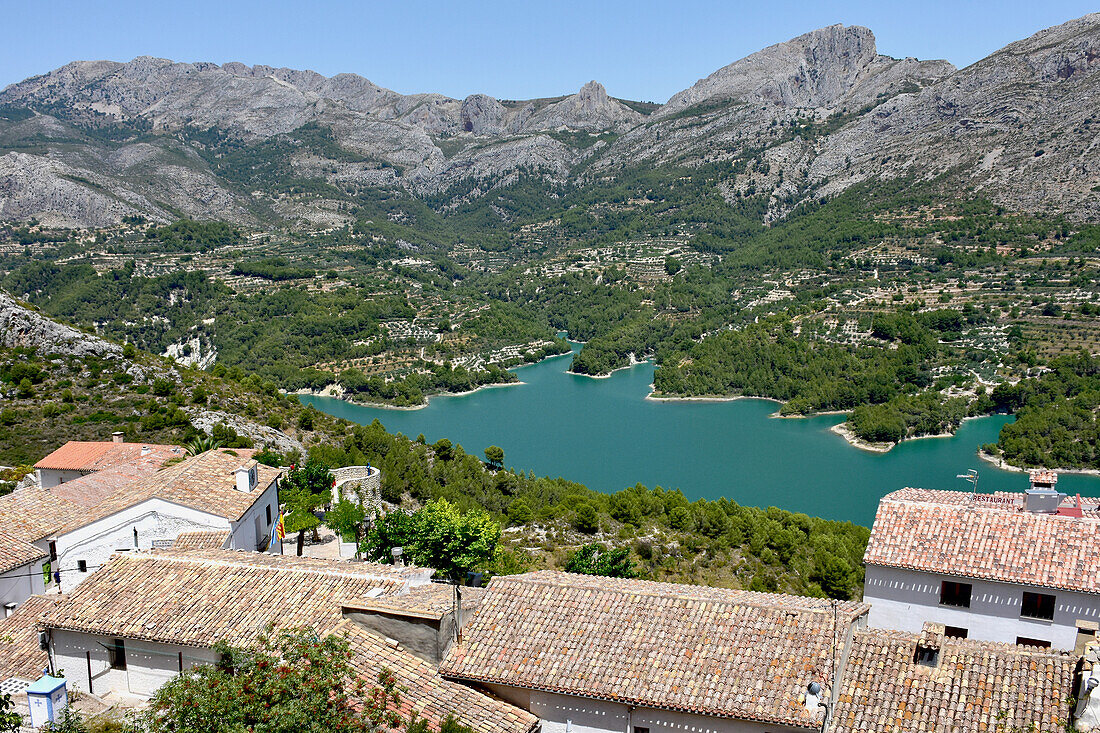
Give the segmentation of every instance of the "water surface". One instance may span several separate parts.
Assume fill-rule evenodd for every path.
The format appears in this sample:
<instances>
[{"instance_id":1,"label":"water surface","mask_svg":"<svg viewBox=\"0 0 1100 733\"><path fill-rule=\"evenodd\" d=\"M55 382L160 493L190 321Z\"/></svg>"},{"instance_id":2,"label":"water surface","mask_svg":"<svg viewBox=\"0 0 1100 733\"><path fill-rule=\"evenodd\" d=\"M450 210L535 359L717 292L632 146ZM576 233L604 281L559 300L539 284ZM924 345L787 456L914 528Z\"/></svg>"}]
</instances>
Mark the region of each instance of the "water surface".
<instances>
[{"instance_id":1,"label":"water surface","mask_svg":"<svg viewBox=\"0 0 1100 733\"><path fill-rule=\"evenodd\" d=\"M974 467L980 472L979 491L1022 490L1027 486L1026 474L999 470L976 456L978 446L995 440L1009 416L994 416L965 421L955 436L906 441L884 455L856 449L828 429L844 419L842 415L824 415L803 419L775 419L776 402L750 399L723 402L667 401L647 400L655 366L646 362L598 380L568 373L568 355L514 370L524 384L480 390L469 395L432 397L427 408L407 411L365 407L329 397L305 396L301 399L327 413L367 425L377 417L388 430L414 437L422 432L430 443L446 437L478 457L489 444L504 448L506 465L541 475L563 476L602 491L614 491L635 483L681 489L689 499L726 497L746 505L772 506L871 526L879 497L905 486L956 489L970 488L955 475ZM1061 491L1098 494L1100 478L1065 474L1058 483Z\"/></svg>"}]
</instances>

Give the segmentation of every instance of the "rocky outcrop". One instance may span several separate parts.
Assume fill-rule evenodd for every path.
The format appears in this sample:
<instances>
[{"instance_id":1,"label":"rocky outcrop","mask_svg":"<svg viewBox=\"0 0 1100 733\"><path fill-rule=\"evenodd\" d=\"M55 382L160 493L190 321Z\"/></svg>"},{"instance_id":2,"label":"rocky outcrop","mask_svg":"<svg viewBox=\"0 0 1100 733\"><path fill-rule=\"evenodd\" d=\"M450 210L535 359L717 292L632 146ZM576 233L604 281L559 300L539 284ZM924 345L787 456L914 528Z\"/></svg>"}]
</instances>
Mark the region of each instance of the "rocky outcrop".
<instances>
[{"instance_id":1,"label":"rocky outcrop","mask_svg":"<svg viewBox=\"0 0 1100 733\"><path fill-rule=\"evenodd\" d=\"M463 102L460 112L460 119L462 130L475 135L499 135L503 130L503 121L507 110L498 100L483 94L469 95Z\"/></svg>"},{"instance_id":2,"label":"rocky outcrop","mask_svg":"<svg viewBox=\"0 0 1100 733\"><path fill-rule=\"evenodd\" d=\"M122 358L122 348L95 335L85 333L74 328L57 322L24 305L5 292L0 291L0 346L7 348L29 348L43 354L59 354L78 357L90 356Z\"/></svg>"},{"instance_id":3,"label":"rocky outcrop","mask_svg":"<svg viewBox=\"0 0 1100 733\"><path fill-rule=\"evenodd\" d=\"M1016 42L917 94L902 95L882 105L829 137L810 166L810 180L823 183L826 194L870 178L914 175L922 178L950 172L963 184L1015 209L1061 212L1080 218L1100 219L1100 197L1094 189L1100 180L1100 14L1093 14Z\"/></svg>"},{"instance_id":4,"label":"rocky outcrop","mask_svg":"<svg viewBox=\"0 0 1100 733\"><path fill-rule=\"evenodd\" d=\"M193 426L209 435L217 425L224 425L232 429L239 435L245 436L252 440L257 447L268 446L281 453L296 451L305 454L305 448L301 442L274 428L258 424L240 416L220 411L189 407L185 409Z\"/></svg>"},{"instance_id":5,"label":"rocky outcrop","mask_svg":"<svg viewBox=\"0 0 1100 733\"><path fill-rule=\"evenodd\" d=\"M616 100L610 98L602 84L595 81L590 81L582 87L578 93L538 110L522 122L522 130L552 130L560 128L591 131L621 131L637 124L643 119L642 115Z\"/></svg>"},{"instance_id":6,"label":"rocky outcrop","mask_svg":"<svg viewBox=\"0 0 1100 733\"><path fill-rule=\"evenodd\" d=\"M935 82L955 69L945 61L923 63L912 60L901 61L877 54L874 34L865 27L833 25L769 47L720 69L691 87L673 96L655 115L666 116L705 102L724 100L743 102L766 102L789 107L839 109L857 97L859 101L866 101L906 82Z\"/></svg>"}]
</instances>

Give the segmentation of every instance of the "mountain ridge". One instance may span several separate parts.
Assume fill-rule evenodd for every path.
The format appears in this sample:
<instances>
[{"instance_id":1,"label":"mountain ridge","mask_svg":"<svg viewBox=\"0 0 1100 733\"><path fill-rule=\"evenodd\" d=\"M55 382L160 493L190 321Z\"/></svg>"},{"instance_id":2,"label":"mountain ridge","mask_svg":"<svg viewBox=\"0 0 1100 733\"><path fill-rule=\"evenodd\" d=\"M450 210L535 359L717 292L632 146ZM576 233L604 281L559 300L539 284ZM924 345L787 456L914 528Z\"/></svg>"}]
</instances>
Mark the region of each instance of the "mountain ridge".
<instances>
[{"instance_id":1,"label":"mountain ridge","mask_svg":"<svg viewBox=\"0 0 1100 733\"><path fill-rule=\"evenodd\" d=\"M0 217L13 221L36 217L61 226L98 226L138 213L163 222L181 215L259 226L290 222L321 227L351 223L332 194L294 202L269 187L250 188L228 178L217 160L242 147L278 146L287 169L336 189L396 188L417 196L446 197L451 207L532 176L548 185L584 186L634 167L696 167L714 162L749 163L748 169L716 183L725 197L766 194L769 221L782 216L801 200L832 195L871 178L951 176L959 190L977 190L1014 209L1062 213L1085 220L1100 217L1099 171L1089 152L1096 143L1090 110L1100 103L1100 14L1091 14L1020 40L961 70L945 62L879 55L872 31L860 26L828 25L725 65L651 110L613 98L595 81L564 97L514 101L476 93L460 100L436 93L402 95L355 74L332 75L263 65L187 63L142 56L128 62L78 61L0 90L0 105L21 119L0 118ZM303 129L325 129L332 138L317 151L302 143Z\"/></svg>"}]
</instances>

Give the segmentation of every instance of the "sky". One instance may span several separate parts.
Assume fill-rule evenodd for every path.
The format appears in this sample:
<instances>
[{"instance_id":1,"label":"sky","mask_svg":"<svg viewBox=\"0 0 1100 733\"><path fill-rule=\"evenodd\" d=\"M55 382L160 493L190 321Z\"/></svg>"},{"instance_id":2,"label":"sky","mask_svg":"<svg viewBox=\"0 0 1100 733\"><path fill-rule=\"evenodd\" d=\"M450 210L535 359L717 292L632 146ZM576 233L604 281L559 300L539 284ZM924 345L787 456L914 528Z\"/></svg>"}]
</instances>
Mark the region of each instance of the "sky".
<instances>
[{"instance_id":1,"label":"sky","mask_svg":"<svg viewBox=\"0 0 1100 733\"><path fill-rule=\"evenodd\" d=\"M0 0L0 18L5 29L0 47L0 87L81 59L127 60L144 54L182 61L238 62L311 69L327 75L351 71L400 93L435 92L458 98L481 92L506 100L570 94L592 78L602 82L613 97L660 102L723 66L764 47L833 23L864 25L875 31L879 52L896 57L944 58L962 68L1015 40L1098 9L1096 3L1065 0L979 2L970 0L812 2L772 0L750 2L621 0L528 0L447 2L347 0L329 2L133 1L62 2L47 0Z\"/></svg>"}]
</instances>

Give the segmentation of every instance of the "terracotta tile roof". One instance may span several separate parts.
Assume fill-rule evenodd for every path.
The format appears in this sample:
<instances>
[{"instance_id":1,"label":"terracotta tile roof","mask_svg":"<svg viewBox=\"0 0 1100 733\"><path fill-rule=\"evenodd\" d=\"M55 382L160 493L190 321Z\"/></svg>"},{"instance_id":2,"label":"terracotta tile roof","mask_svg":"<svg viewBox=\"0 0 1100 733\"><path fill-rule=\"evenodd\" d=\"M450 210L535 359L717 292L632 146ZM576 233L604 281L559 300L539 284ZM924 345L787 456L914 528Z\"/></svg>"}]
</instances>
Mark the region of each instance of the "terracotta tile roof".
<instances>
[{"instance_id":1,"label":"terracotta tile roof","mask_svg":"<svg viewBox=\"0 0 1100 733\"><path fill-rule=\"evenodd\" d=\"M179 533L172 545L172 550L190 550L223 549L231 533L227 530L215 530L213 531L196 531Z\"/></svg>"},{"instance_id":2,"label":"terracotta tile roof","mask_svg":"<svg viewBox=\"0 0 1100 733\"><path fill-rule=\"evenodd\" d=\"M941 641L938 664L935 668L915 663L914 656L918 635L877 629L857 631L846 663L830 730L839 733L964 731L968 733L1020 730L1053 731L1063 731L1071 709L1066 701L1073 692L1074 659L1071 655L1041 649L944 637Z\"/></svg>"},{"instance_id":3,"label":"terracotta tile roof","mask_svg":"<svg viewBox=\"0 0 1100 733\"><path fill-rule=\"evenodd\" d=\"M526 733L537 725L539 719L531 713L459 683L445 680L432 665L352 622L344 620L329 632L341 636L349 642L353 654L351 664L369 685L376 683L380 671L385 667L396 676L400 698L399 712L406 718L413 712L426 719L435 730L448 715L453 714L459 722L481 733Z\"/></svg>"},{"instance_id":4,"label":"terracotta tile roof","mask_svg":"<svg viewBox=\"0 0 1100 733\"><path fill-rule=\"evenodd\" d=\"M978 495L977 501L970 492L905 489L886 495L880 502L864 558L864 564L904 568L957 576L962 576L1100 594L1100 516L1088 511L1084 517L1028 513L1022 509L1023 494Z\"/></svg>"},{"instance_id":5,"label":"terracotta tile roof","mask_svg":"<svg viewBox=\"0 0 1100 733\"><path fill-rule=\"evenodd\" d=\"M208 648L220 639L235 644L250 644L269 622L283 628L300 626L329 627L340 620L340 602L378 589L383 593L399 593L421 569L342 561L313 559L224 550L117 553L109 562L74 589L66 602L53 609L43 620L44 627Z\"/></svg>"},{"instance_id":6,"label":"terracotta tile roof","mask_svg":"<svg viewBox=\"0 0 1100 733\"><path fill-rule=\"evenodd\" d=\"M113 495L121 489L132 484L138 479L154 472L133 465L125 464L86 474L73 480L49 489L50 495L85 507L93 507Z\"/></svg>"},{"instance_id":7,"label":"terracotta tile roof","mask_svg":"<svg viewBox=\"0 0 1100 733\"><path fill-rule=\"evenodd\" d=\"M494 578L464 634L463 642L454 646L440 668L444 677L535 689L692 713L807 727L820 726L822 713L808 710L798 698L810 680L829 685L834 632L839 646L850 624L869 609L866 605L848 602L836 603L837 621L834 628L833 604L828 600L694 586L605 578L544 571L532 574Z\"/></svg>"},{"instance_id":8,"label":"terracotta tile roof","mask_svg":"<svg viewBox=\"0 0 1100 733\"><path fill-rule=\"evenodd\" d=\"M279 469L258 465L257 487L248 493L237 491L233 470L252 461L253 450L228 450L221 449L200 454L150 474L128 476L128 468L109 469L51 488L31 487L0 497L0 526L14 536L29 542L70 531L152 498L159 498L235 521L239 520L258 499L279 474ZM112 486L116 487L112 493L105 490Z\"/></svg>"},{"instance_id":9,"label":"terracotta tile roof","mask_svg":"<svg viewBox=\"0 0 1100 733\"><path fill-rule=\"evenodd\" d=\"M47 557L48 553L29 543L7 532L0 531L0 573L6 572L37 561Z\"/></svg>"},{"instance_id":10,"label":"terracotta tile roof","mask_svg":"<svg viewBox=\"0 0 1100 733\"><path fill-rule=\"evenodd\" d=\"M89 513L87 507L57 495L52 489L44 489L36 485L31 487L20 489L0 498L0 526L8 533L28 542L36 541L49 536L61 528L79 521Z\"/></svg>"},{"instance_id":11,"label":"terracotta tile roof","mask_svg":"<svg viewBox=\"0 0 1100 733\"><path fill-rule=\"evenodd\" d=\"M433 619L438 619L452 612L454 608L454 589L450 584L440 583L432 583L409 589L409 593L393 596L382 596L375 598L365 598L351 599L343 604L345 609L359 611L375 611L387 613L416 616ZM465 614L471 614L477 609L485 593L485 588L462 587L462 606Z\"/></svg>"},{"instance_id":12,"label":"terracotta tile roof","mask_svg":"<svg viewBox=\"0 0 1100 733\"><path fill-rule=\"evenodd\" d=\"M11 616L0 620L0 680L12 677L30 681L38 679L42 671L48 664L47 653L39 649L37 624L38 620L58 604L65 600L66 596L57 594L31 596L19 606Z\"/></svg>"},{"instance_id":13,"label":"terracotta tile roof","mask_svg":"<svg viewBox=\"0 0 1100 733\"><path fill-rule=\"evenodd\" d=\"M98 516L106 516L148 498L158 498L221 516L230 521L238 521L282 472L278 469L257 463L258 475L256 488L248 493L236 490L235 470L252 462L253 449L219 449L205 452L163 469L122 488L95 507Z\"/></svg>"},{"instance_id":14,"label":"terracotta tile roof","mask_svg":"<svg viewBox=\"0 0 1100 733\"><path fill-rule=\"evenodd\" d=\"M92 472L122 465L132 465L144 468L148 472L155 471L171 458L185 455L181 446L145 443L116 443L112 441L87 442L83 441L70 441L36 463L35 468Z\"/></svg>"}]
</instances>

